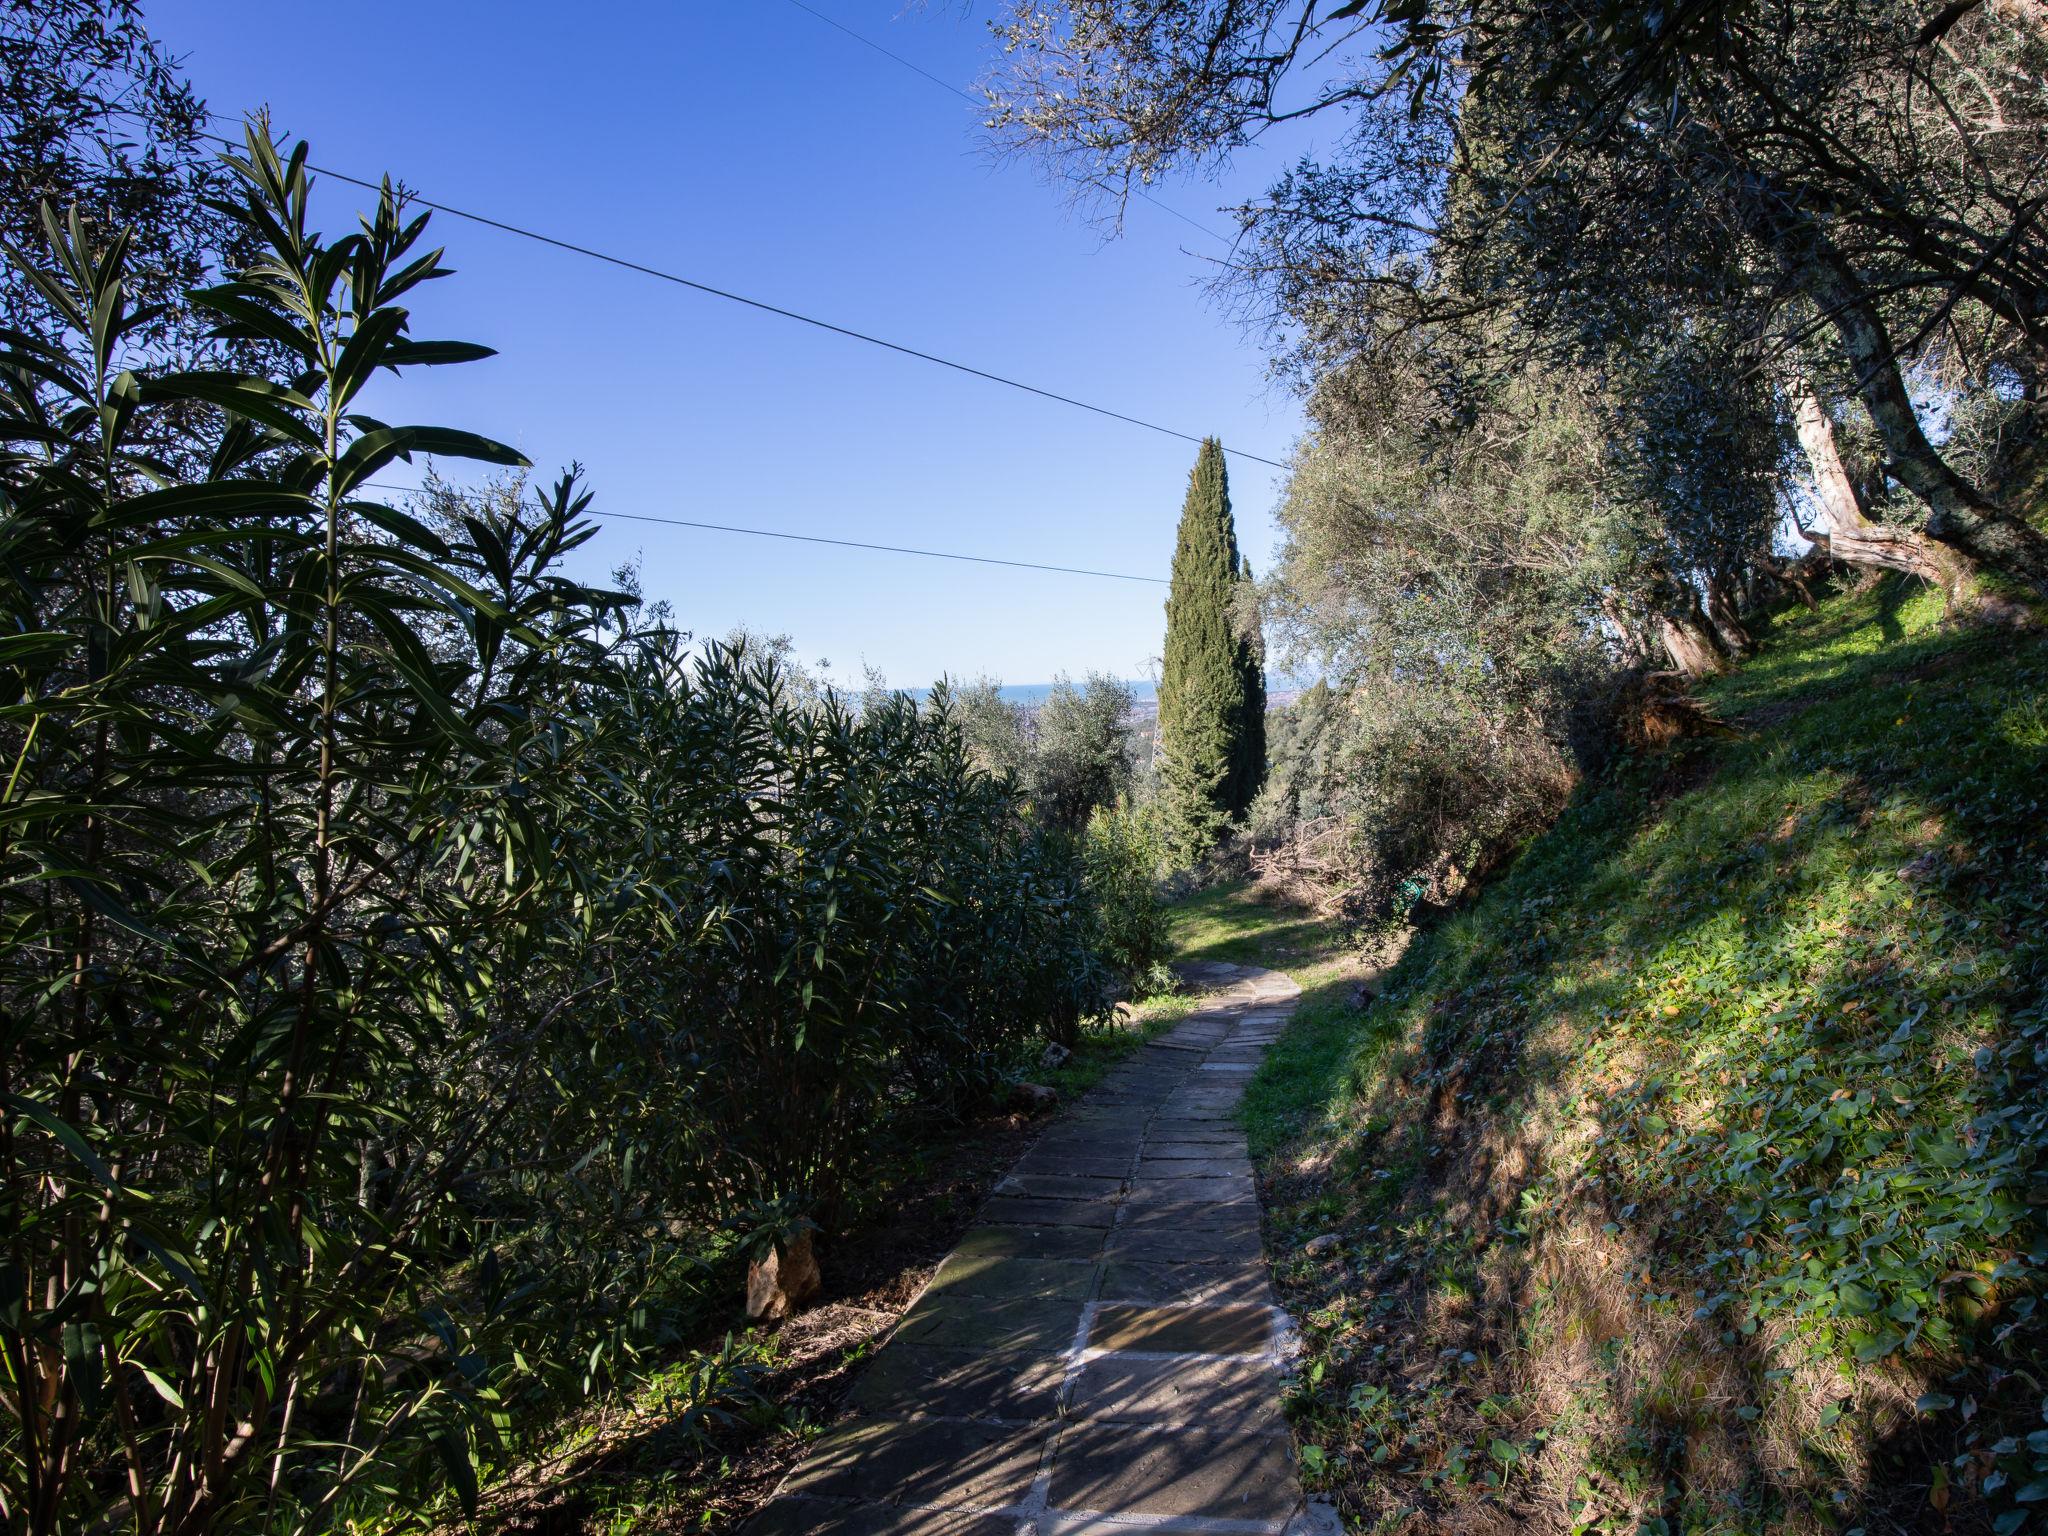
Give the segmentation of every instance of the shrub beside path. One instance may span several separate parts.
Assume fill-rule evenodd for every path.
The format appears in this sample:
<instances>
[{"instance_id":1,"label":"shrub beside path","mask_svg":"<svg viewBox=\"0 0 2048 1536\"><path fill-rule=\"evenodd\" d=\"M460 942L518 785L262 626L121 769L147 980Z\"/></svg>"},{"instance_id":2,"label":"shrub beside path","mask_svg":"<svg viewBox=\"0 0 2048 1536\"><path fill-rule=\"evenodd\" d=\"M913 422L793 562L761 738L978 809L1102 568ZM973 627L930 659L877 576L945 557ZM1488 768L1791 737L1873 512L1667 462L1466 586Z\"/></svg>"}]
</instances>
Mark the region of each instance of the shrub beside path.
<instances>
[{"instance_id":1,"label":"shrub beside path","mask_svg":"<svg viewBox=\"0 0 2048 1536\"><path fill-rule=\"evenodd\" d=\"M1333 1512L1305 1504L1279 1399L1291 1328L1266 1278L1257 1197L1235 1106L1265 1050L1284 1025L1300 989L1280 973L1210 962L1184 968L1190 981L1210 992L1202 1007L1118 1068L1047 1131L1006 1178L852 1391L854 1418L825 1433L746 1528L746 1536L1075 1536L1140 1531L1208 1536L1301 1536L1337 1528Z\"/></svg>"}]
</instances>

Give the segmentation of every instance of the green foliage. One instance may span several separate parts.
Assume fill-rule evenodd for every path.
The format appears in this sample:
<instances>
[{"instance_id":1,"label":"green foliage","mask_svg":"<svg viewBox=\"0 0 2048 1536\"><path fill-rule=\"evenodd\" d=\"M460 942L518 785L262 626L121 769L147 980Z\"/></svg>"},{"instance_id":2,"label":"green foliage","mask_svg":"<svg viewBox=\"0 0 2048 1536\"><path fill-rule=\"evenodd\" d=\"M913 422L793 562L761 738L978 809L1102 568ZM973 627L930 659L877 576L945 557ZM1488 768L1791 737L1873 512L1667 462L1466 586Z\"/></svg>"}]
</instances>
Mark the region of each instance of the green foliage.
<instances>
[{"instance_id":1,"label":"green foliage","mask_svg":"<svg viewBox=\"0 0 2048 1536\"><path fill-rule=\"evenodd\" d=\"M1098 928L1097 949L1111 966L1127 978L1140 995L1170 990L1171 977L1165 966L1170 954L1169 921L1158 890L1167 862L1157 805L1125 802L1096 809L1086 827L1083 857L1086 885Z\"/></svg>"},{"instance_id":2,"label":"green foliage","mask_svg":"<svg viewBox=\"0 0 2048 1536\"><path fill-rule=\"evenodd\" d=\"M1240 7L1188 0L1015 0L1003 29L1006 56L992 84L997 129L1094 188L1148 183L1171 168L1217 170L1276 124L1321 119L1325 133L1242 210L1242 243L1228 274L1248 312L1270 317L1281 356L1314 383L1358 357L1478 350L1507 365L1538 358L1627 384L1648 366L1644 413L1619 412L1612 446L1684 463L1655 486L1677 532L1708 533L1778 507L1746 482L1770 453L1771 388L1818 371L1824 394L1855 394L1883 442L1883 470L1917 501L1927 536L2048 596L2048 539L1962 478L1944 427L1957 397L2032 398L2042 359L2043 233L2030 215L2042 167L2009 143L2048 118L2040 19L2024 6L1884 0L1761 0L1670 8L1485 0L1449 8L1408 0L1328 5L1295 0ZM1950 153L1983 122L1999 129L1976 153ZM1453 383L1440 403L1454 419L1466 405ZM1909 385L1940 378L1917 402Z\"/></svg>"},{"instance_id":3,"label":"green foliage","mask_svg":"<svg viewBox=\"0 0 2048 1536\"><path fill-rule=\"evenodd\" d=\"M1334 1177L1279 1218L1342 1231L1367 1286L1337 1282L1311 1351L1332 1366L1306 1432L1351 1464L1348 1497L1444 1498L1433 1469L1477 1394L1528 1389L1511 1411L1550 1437L1521 1464L1590 1529L1634 1529L1617 1489L1631 1481L1678 1525L1763 1531L1805 1506L1904 1521L1929 1503L2010 1531L2034 1528L2027 1488L2039 1488L2048 1237L2037 1195L2048 1172L2048 953L2042 924L2048 656L2038 641L1938 629L1939 599L1886 589L1782 620L1756 661L1717 686L1720 707L1771 729L1672 758L1625 763L1571 807L1469 911L1420 936L1379 1000L1340 1033L1303 1036L1309 1056L1278 1057L1251 1094L1315 1100L1291 1153L1327 1158ZM1391 1389L1407 1417L1391 1440L1339 1409L1347 1391ZM1475 1352L1424 1401L1403 1378L1449 1337ZM1741 1441L1734 1459L1669 1460L1672 1427ZM1493 1301L1463 1321L1427 1279L1455 1268ZM1902 1428L1893 1404L1919 1404Z\"/></svg>"},{"instance_id":4,"label":"green foliage","mask_svg":"<svg viewBox=\"0 0 2048 1536\"><path fill-rule=\"evenodd\" d=\"M1049 825L1073 831L1082 829L1096 810L1113 805L1132 788L1133 768L1128 723L1134 702L1129 687L1113 677L1091 673L1081 689L1062 677L1033 715L1030 753L1025 780L1036 813Z\"/></svg>"},{"instance_id":5,"label":"green foliage","mask_svg":"<svg viewBox=\"0 0 2048 1536\"><path fill-rule=\"evenodd\" d=\"M0 1381L0 1507L23 1532L304 1530L474 1506L489 1472L544 1439L565 1403L618 1388L675 1351L739 1229L831 1220L863 1180L873 1139L903 1116L946 1114L989 1090L1030 1035L1101 1013L1105 991L1075 853L1034 833L1011 786L974 769L943 692L926 708L893 696L864 711L795 689L772 657L635 622L631 601L566 580L559 564L594 531L572 477L540 496L433 497L416 514L371 498L370 481L412 453L522 466L513 450L468 432L369 417L368 382L487 353L411 334L410 296L446 269L388 186L360 227L331 240L309 226L306 160L251 133L228 214L262 254L241 274L197 295L224 345L255 339L289 364L274 376L141 369L125 239L96 247L80 220L49 221L49 262L19 268L62 322L41 337L10 333L0 369L0 756L0 1047ZM696 1414L744 1392L743 1363L728 1349L678 1387Z\"/></svg>"},{"instance_id":6,"label":"green foliage","mask_svg":"<svg viewBox=\"0 0 2048 1536\"><path fill-rule=\"evenodd\" d=\"M1572 785L1586 737L1596 736L1620 669L1608 615L1641 603L1646 518L1607 468L1603 403L1582 381L1530 369L1471 379L1465 414L1448 423L1432 390L1433 360L1389 355L1327 375L1310 404L1316 430L1299 455L1279 516L1286 536L1272 601L1290 647L1320 664L1328 679L1277 716L1269 783L1251 818L1252 839L1266 868L1336 897L1354 914L1376 922L1404 918L1420 894L1446 901L1557 813Z\"/></svg>"},{"instance_id":7,"label":"green foliage","mask_svg":"<svg viewBox=\"0 0 2048 1536\"><path fill-rule=\"evenodd\" d=\"M1220 444L1212 438L1204 442L1190 478L1174 555L1159 706L1159 764L1170 851L1178 864L1190 866L1211 851L1249 804L1263 772L1263 724L1258 727L1255 758L1250 710L1263 707L1263 687L1254 699L1247 684L1258 651L1240 623L1237 594L1244 577L1228 496L1227 474Z\"/></svg>"},{"instance_id":8,"label":"green foliage","mask_svg":"<svg viewBox=\"0 0 2048 1536\"><path fill-rule=\"evenodd\" d=\"M76 210L97 243L124 229L149 258L128 272L131 313L124 340L160 357L205 351L205 318L184 296L205 281L235 227L212 203L232 193L232 180L202 138L206 112L169 50L149 34L138 0L38 0L0 9L0 157L9 172L0 186L0 239L20 250L40 246L42 204ZM0 323L17 330L43 330L58 314L17 265L0 263Z\"/></svg>"},{"instance_id":9,"label":"green foliage","mask_svg":"<svg viewBox=\"0 0 2048 1536\"><path fill-rule=\"evenodd\" d=\"M1027 710L1002 698L1000 682L984 676L972 682L955 682L948 684L954 712L964 737L971 761L983 771L997 777L1010 776L1022 784L1028 772L1030 752Z\"/></svg>"}]
</instances>

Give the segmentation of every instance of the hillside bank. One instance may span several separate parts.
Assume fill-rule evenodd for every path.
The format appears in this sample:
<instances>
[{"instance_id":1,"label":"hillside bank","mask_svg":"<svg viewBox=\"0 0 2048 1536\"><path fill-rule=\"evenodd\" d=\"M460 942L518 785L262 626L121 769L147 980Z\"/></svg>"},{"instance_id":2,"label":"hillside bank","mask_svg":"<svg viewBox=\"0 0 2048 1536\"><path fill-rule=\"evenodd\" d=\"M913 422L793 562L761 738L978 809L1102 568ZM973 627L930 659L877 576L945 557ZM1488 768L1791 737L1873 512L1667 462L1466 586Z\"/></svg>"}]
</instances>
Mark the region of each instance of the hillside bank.
<instances>
[{"instance_id":1,"label":"hillside bank","mask_svg":"<svg viewBox=\"0 0 2048 1536\"><path fill-rule=\"evenodd\" d=\"M1282 964L1310 989L1296 1022L1255 1082L1247 1113L1284 1294L1302 1322L1305 1352L1291 1406L1306 1468L1359 1530L2029 1530L2048 1525L2048 1428L2039 1290L2043 1274L2048 842L2041 801L2048 781L2048 646L2040 637L1944 627L1937 600L1889 585L1779 617L1752 662L1708 691L1739 734L1616 765L1475 902L1418 938L1365 1001L1332 931L1229 892L1209 894L1181 913L1187 950Z\"/></svg>"}]
</instances>

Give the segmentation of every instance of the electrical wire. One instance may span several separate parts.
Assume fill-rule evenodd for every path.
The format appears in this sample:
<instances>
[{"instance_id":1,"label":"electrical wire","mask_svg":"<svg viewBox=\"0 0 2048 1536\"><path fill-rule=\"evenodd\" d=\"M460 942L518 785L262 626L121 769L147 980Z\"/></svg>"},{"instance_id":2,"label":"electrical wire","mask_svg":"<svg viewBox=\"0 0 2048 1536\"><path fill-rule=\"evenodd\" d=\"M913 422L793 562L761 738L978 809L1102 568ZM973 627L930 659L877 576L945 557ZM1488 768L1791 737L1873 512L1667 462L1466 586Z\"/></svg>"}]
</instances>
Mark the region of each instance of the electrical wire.
<instances>
[{"instance_id":1,"label":"electrical wire","mask_svg":"<svg viewBox=\"0 0 2048 1536\"><path fill-rule=\"evenodd\" d=\"M928 81L979 108L987 107L987 101L937 75L801 0L788 0L792 5L878 54L919 75ZM1132 194L1195 229L1206 236L1227 246L1232 243L1230 238L1138 188L1131 188Z\"/></svg>"},{"instance_id":2,"label":"electrical wire","mask_svg":"<svg viewBox=\"0 0 2048 1536\"><path fill-rule=\"evenodd\" d=\"M873 551L1140 583L1171 585L1166 579L1125 573L866 542L634 513L608 512L602 516L694 529L701 529Z\"/></svg>"},{"instance_id":3,"label":"electrical wire","mask_svg":"<svg viewBox=\"0 0 2048 1536\"><path fill-rule=\"evenodd\" d=\"M596 515L602 519L619 519L659 525L736 534L962 562L1159 585L1170 585L1168 579L1118 572L861 541L648 514L601 510ZM414 495L423 493L424 487L365 482L365 487Z\"/></svg>"},{"instance_id":4,"label":"electrical wire","mask_svg":"<svg viewBox=\"0 0 2048 1536\"><path fill-rule=\"evenodd\" d=\"M1044 388L698 280L484 214L473 212L408 191L408 200L418 206L799 323L866 344L1160 434L1199 445L1203 437ZM308 162L308 168L316 173L373 192L381 192L382 184ZM1283 470L1287 464L1227 445L1222 450L1231 456ZM235 150L243 148L242 142L199 129L200 135Z\"/></svg>"}]
</instances>

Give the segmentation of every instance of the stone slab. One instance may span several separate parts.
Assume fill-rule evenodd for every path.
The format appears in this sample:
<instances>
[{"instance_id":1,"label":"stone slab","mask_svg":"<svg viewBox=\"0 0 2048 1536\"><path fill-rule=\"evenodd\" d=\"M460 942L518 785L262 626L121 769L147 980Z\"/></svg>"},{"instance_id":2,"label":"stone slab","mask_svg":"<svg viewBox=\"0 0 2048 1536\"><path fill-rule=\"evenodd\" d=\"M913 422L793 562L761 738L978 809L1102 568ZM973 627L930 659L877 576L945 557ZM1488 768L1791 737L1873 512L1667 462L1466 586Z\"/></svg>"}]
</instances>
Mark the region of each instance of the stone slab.
<instances>
[{"instance_id":1,"label":"stone slab","mask_svg":"<svg viewBox=\"0 0 2048 1536\"><path fill-rule=\"evenodd\" d=\"M1042 1174L1011 1174L996 1186L996 1194L1015 1195L1052 1200L1114 1200L1122 1194L1126 1183L1123 1179Z\"/></svg>"},{"instance_id":2,"label":"stone slab","mask_svg":"<svg viewBox=\"0 0 2048 1536\"><path fill-rule=\"evenodd\" d=\"M1017 1522L1012 1518L957 1511L919 1509L911 1510L869 1504L842 1504L806 1496L788 1495L774 1498L741 1528L743 1536L1015 1536Z\"/></svg>"},{"instance_id":3,"label":"stone slab","mask_svg":"<svg viewBox=\"0 0 2048 1536\"><path fill-rule=\"evenodd\" d=\"M1127 1207L1121 1226L1128 1230L1172 1230L1240 1233L1256 1237L1260 1228L1259 1206L1249 1199L1226 1202L1173 1201Z\"/></svg>"},{"instance_id":4,"label":"stone slab","mask_svg":"<svg viewBox=\"0 0 2048 1536\"><path fill-rule=\"evenodd\" d=\"M927 1288L926 1295L994 1298L1027 1297L1085 1300L1093 1293L1098 1267L1093 1261L1044 1259L1020 1256L966 1255L956 1252L944 1261Z\"/></svg>"},{"instance_id":5,"label":"stone slab","mask_svg":"<svg viewBox=\"0 0 2048 1536\"><path fill-rule=\"evenodd\" d=\"M1112 1258L1164 1262L1256 1261L1261 1255L1261 1244L1257 1232L1172 1231L1157 1229L1131 1229L1111 1231L1106 1251Z\"/></svg>"},{"instance_id":6,"label":"stone slab","mask_svg":"<svg viewBox=\"0 0 2048 1536\"><path fill-rule=\"evenodd\" d=\"M1052 1427L1043 1425L1018 1426L924 1418L920 1420L860 1420L827 1432L783 1483L782 1493L867 1501L878 1504L916 1503L948 1507L986 1508L1014 1503L1026 1496L1037 1474Z\"/></svg>"},{"instance_id":7,"label":"stone slab","mask_svg":"<svg viewBox=\"0 0 2048 1536\"><path fill-rule=\"evenodd\" d=\"M1060 1437L1051 1477L1050 1502L1053 1510L1251 1521L1285 1522L1300 1501L1289 1437L1272 1433L1184 1430L1160 1431L1081 1422L1068 1428Z\"/></svg>"},{"instance_id":8,"label":"stone slab","mask_svg":"<svg viewBox=\"0 0 2048 1536\"><path fill-rule=\"evenodd\" d=\"M1013 1172L1019 1174L1098 1178L1123 1179L1131 1173L1135 1158L1108 1159L1083 1157L1053 1153L1041 1154L1034 1152L1027 1155L1016 1164Z\"/></svg>"},{"instance_id":9,"label":"stone slab","mask_svg":"<svg viewBox=\"0 0 2048 1536\"><path fill-rule=\"evenodd\" d=\"M1139 1155L1143 1139L1140 1135L1117 1141L1094 1138L1046 1138L1031 1148L1023 1160L1036 1161L1073 1159L1097 1162L1128 1162Z\"/></svg>"},{"instance_id":10,"label":"stone slab","mask_svg":"<svg viewBox=\"0 0 2048 1536\"><path fill-rule=\"evenodd\" d=\"M1114 1259L1103 1267L1100 1294L1106 1300L1152 1304L1195 1302L1267 1304L1274 1298L1263 1263L1255 1260L1232 1263L1194 1263Z\"/></svg>"},{"instance_id":11,"label":"stone slab","mask_svg":"<svg viewBox=\"0 0 2048 1536\"><path fill-rule=\"evenodd\" d=\"M1246 1147L1245 1134L1233 1121L1203 1120L1167 1121L1155 1118L1145 1150L1170 1142L1207 1148L1224 1147L1223 1154L1208 1149L1198 1155L1205 1156L1243 1154Z\"/></svg>"},{"instance_id":12,"label":"stone slab","mask_svg":"<svg viewBox=\"0 0 2048 1536\"><path fill-rule=\"evenodd\" d=\"M1132 1204L1150 1204L1155 1200L1211 1200L1220 1204L1230 1204L1235 1200L1256 1200L1261 1196L1249 1174L1225 1180L1141 1180L1132 1185L1126 1200Z\"/></svg>"},{"instance_id":13,"label":"stone slab","mask_svg":"<svg viewBox=\"0 0 2048 1536\"><path fill-rule=\"evenodd\" d=\"M900 1322L891 1337L891 1345L908 1344L948 1349L1006 1352L1058 1353L1070 1348L1078 1330L1083 1305L1070 1299L1033 1297L981 1298L941 1293L924 1297Z\"/></svg>"},{"instance_id":14,"label":"stone slab","mask_svg":"<svg viewBox=\"0 0 2048 1536\"><path fill-rule=\"evenodd\" d=\"M1110 1302L1097 1308L1088 1339L1092 1349L1165 1353L1227 1355L1253 1355L1268 1352L1274 1342L1272 1313L1263 1306L1197 1304L1193 1305L1145 1306Z\"/></svg>"},{"instance_id":15,"label":"stone slab","mask_svg":"<svg viewBox=\"0 0 2048 1536\"><path fill-rule=\"evenodd\" d=\"M1149 1141L1144 1148L1142 1160L1148 1162L1164 1159L1205 1161L1223 1157L1242 1157L1244 1152L1243 1136L1229 1137L1217 1135L1197 1140L1165 1140Z\"/></svg>"},{"instance_id":16,"label":"stone slab","mask_svg":"<svg viewBox=\"0 0 2048 1536\"><path fill-rule=\"evenodd\" d=\"M1084 1227L1033 1227L985 1225L970 1229L954 1250L955 1255L978 1256L1025 1256L1046 1259L1093 1259L1101 1253L1106 1233L1100 1229Z\"/></svg>"},{"instance_id":17,"label":"stone slab","mask_svg":"<svg viewBox=\"0 0 2048 1536\"><path fill-rule=\"evenodd\" d=\"M1033 1420L1053 1418L1058 1415L1067 1359L1058 1353L1018 1354L939 1349L892 1341L866 1366L847 1401L858 1413L879 1418L910 1418L926 1415L971 1419Z\"/></svg>"},{"instance_id":18,"label":"stone slab","mask_svg":"<svg viewBox=\"0 0 2048 1536\"><path fill-rule=\"evenodd\" d=\"M1110 1200L1071 1200L998 1195L984 1203L979 1219L984 1222L1011 1225L1054 1227L1059 1226L1107 1228L1115 1223L1117 1204Z\"/></svg>"},{"instance_id":19,"label":"stone slab","mask_svg":"<svg viewBox=\"0 0 2048 1536\"><path fill-rule=\"evenodd\" d=\"M1210 1427L1227 1422L1240 1427L1285 1430L1280 1408L1282 1384L1278 1370L1268 1361L1253 1359L1145 1359L1111 1355L1088 1359L1073 1386L1066 1411L1071 1418L1130 1423L1181 1424Z\"/></svg>"},{"instance_id":20,"label":"stone slab","mask_svg":"<svg viewBox=\"0 0 2048 1536\"><path fill-rule=\"evenodd\" d=\"M1165 1158L1147 1156L1139 1160L1136 1173L1138 1179L1172 1179L1226 1177L1250 1178L1252 1171L1248 1158L1239 1157L1211 1157Z\"/></svg>"}]
</instances>

